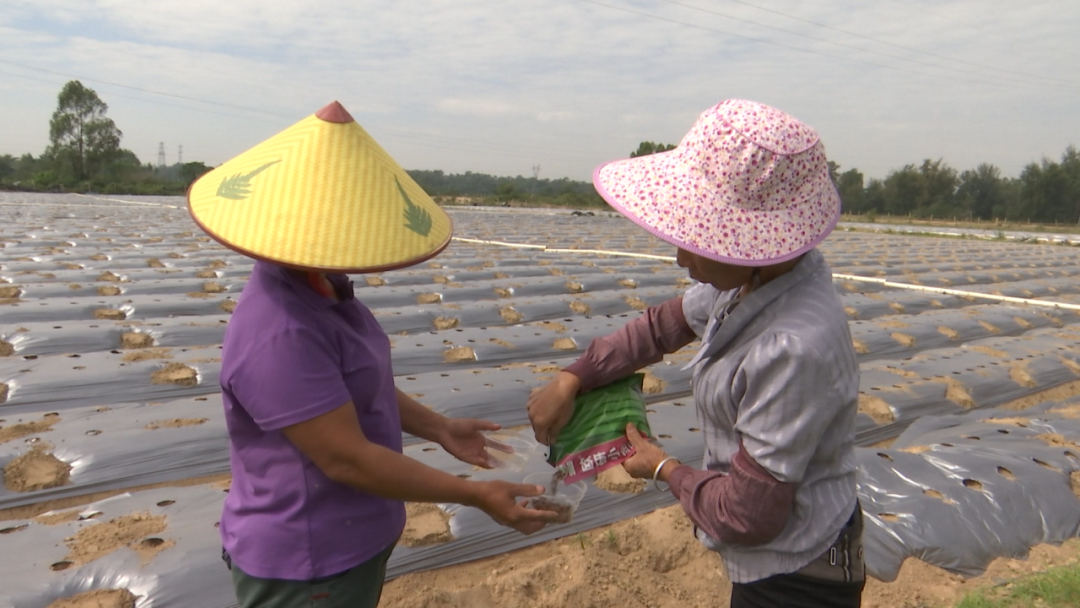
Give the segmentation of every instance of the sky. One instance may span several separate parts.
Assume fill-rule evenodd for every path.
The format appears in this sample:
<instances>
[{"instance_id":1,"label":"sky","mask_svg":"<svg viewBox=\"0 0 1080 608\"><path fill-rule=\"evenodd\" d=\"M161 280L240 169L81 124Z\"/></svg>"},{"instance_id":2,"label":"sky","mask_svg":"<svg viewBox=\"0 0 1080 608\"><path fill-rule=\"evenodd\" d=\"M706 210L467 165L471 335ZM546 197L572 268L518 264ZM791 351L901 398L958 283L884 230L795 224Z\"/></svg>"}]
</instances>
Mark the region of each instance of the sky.
<instances>
[{"instance_id":1,"label":"sky","mask_svg":"<svg viewBox=\"0 0 1080 608\"><path fill-rule=\"evenodd\" d=\"M628 156L643 141L677 144L702 112L727 98L752 99L783 110L818 130L830 160L878 180L907 165L940 159L960 172L988 162L1014 178L1030 163L1059 159L1068 145L1080 145L1080 2L1069 0L495 0L185 0L0 0L0 154L41 154L48 145L48 123L63 84L74 79L95 90L123 135L121 146L157 165L161 146L167 163L200 161L215 167L337 100L404 168L587 181L598 164Z\"/></svg>"}]
</instances>

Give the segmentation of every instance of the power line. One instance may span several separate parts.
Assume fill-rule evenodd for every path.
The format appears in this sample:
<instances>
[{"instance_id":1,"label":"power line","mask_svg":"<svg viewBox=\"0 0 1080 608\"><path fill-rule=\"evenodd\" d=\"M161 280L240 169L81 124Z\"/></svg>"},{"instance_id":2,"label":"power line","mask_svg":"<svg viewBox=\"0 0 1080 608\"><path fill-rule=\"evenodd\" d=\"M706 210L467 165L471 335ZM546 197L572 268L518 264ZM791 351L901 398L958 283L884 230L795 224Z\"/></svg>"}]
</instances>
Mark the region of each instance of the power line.
<instances>
[{"instance_id":1,"label":"power line","mask_svg":"<svg viewBox=\"0 0 1080 608\"><path fill-rule=\"evenodd\" d=\"M415 133L386 127L382 127L377 131L389 133L387 137L380 136L379 141L402 141L415 140L434 148L464 150L483 152L493 151L523 157L534 157L536 152L529 154L530 147L519 145L508 146L499 143ZM223 106L244 111L250 111L289 120L296 120L296 116L260 110L251 110L242 106L223 104L191 97L182 96L124 85L89 77L63 73L0 59L0 64L12 65L31 71L57 75L86 82L108 85L155 95L161 95L173 98ZM281 121L272 121L252 116L240 116L204 108L193 107L156 100L110 92L110 95L152 104L185 109L236 118L248 119L270 124L281 125ZM48 84L62 84L52 80L0 70L0 74L18 77ZM561 159L573 160L577 159L583 162L596 163L596 159L570 156L561 150L558 154ZM531 150L549 153L539 146Z\"/></svg>"},{"instance_id":2,"label":"power line","mask_svg":"<svg viewBox=\"0 0 1080 608\"><path fill-rule=\"evenodd\" d=\"M289 118L289 116L278 113L220 102L206 100L165 92L148 89L92 78L84 78L71 74L0 59L0 64L5 64L44 73L93 82L156 95L211 105L282 118Z\"/></svg>"},{"instance_id":3,"label":"power line","mask_svg":"<svg viewBox=\"0 0 1080 608\"><path fill-rule=\"evenodd\" d=\"M889 46L902 50L984 69L1021 76L1032 79L1054 81L1065 84L1074 85L1080 84L1076 81L1046 76L1040 76L972 62L897 44L878 38L839 28L779 11L760 6L741 0L727 0L745 6L832 31ZM659 1L696 10L707 12L711 11L673 0L659 0ZM746 21L764 27L772 27L767 25L754 22ZM712 13L723 16L718 13Z\"/></svg>"},{"instance_id":4,"label":"power line","mask_svg":"<svg viewBox=\"0 0 1080 608\"><path fill-rule=\"evenodd\" d=\"M637 15L656 20L711 32L796 51L854 63L936 78L1000 87L1007 86L1013 86L1020 83L1006 84L984 80L974 80L970 78L959 78L855 59L851 57L837 55L745 35L730 32L723 30L660 16L633 9L612 5L594 0L579 0L582 2ZM954 70L943 66L930 65L936 68ZM865 52L874 52L856 47L850 47ZM884 56L909 61L915 61L886 55ZM829 43L844 46L840 43L822 40ZM1065 90L1060 87L1048 87L1057 90Z\"/></svg>"}]
</instances>

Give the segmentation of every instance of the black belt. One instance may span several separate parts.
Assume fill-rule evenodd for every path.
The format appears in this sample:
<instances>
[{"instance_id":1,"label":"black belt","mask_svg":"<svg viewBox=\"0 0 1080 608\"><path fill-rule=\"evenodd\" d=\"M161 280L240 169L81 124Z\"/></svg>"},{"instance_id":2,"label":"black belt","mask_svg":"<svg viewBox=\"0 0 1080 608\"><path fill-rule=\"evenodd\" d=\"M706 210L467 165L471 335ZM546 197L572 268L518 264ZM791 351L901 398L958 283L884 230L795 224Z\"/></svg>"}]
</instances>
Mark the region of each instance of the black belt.
<instances>
[{"instance_id":1,"label":"black belt","mask_svg":"<svg viewBox=\"0 0 1080 608\"><path fill-rule=\"evenodd\" d=\"M798 571L800 575L837 582L860 582L865 580L865 566L862 539L863 522L861 509L858 505L832 545L823 553Z\"/></svg>"}]
</instances>

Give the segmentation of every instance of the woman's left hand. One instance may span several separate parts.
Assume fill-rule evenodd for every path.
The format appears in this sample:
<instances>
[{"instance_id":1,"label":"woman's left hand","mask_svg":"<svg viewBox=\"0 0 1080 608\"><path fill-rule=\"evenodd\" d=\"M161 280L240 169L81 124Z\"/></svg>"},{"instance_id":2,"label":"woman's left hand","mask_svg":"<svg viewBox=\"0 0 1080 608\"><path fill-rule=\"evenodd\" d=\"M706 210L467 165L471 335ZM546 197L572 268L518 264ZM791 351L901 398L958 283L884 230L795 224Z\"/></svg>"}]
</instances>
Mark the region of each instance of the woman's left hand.
<instances>
[{"instance_id":1,"label":"woman's left hand","mask_svg":"<svg viewBox=\"0 0 1080 608\"><path fill-rule=\"evenodd\" d=\"M633 424L628 424L626 428L626 436L635 450L634 455L621 463L625 470L634 478L652 479L656 468L667 455L660 447L650 442L648 438L641 434Z\"/></svg>"},{"instance_id":2,"label":"woman's left hand","mask_svg":"<svg viewBox=\"0 0 1080 608\"><path fill-rule=\"evenodd\" d=\"M509 453L513 452L512 448L500 442L491 439L485 435L483 431L495 431L501 428L499 424L483 420L464 418L448 418L446 423L440 434L439 442L446 451L462 462L489 469L494 467L493 459L489 454L486 448L490 448Z\"/></svg>"}]
</instances>

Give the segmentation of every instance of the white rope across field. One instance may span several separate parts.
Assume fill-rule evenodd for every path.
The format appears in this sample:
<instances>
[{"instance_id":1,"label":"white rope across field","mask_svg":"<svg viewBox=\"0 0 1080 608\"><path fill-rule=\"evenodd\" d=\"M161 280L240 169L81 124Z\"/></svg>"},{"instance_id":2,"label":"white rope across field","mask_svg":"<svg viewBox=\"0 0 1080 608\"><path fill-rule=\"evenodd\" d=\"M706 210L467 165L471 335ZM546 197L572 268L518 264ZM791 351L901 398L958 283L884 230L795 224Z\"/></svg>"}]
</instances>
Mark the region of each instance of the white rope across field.
<instances>
[{"instance_id":1,"label":"white rope across field","mask_svg":"<svg viewBox=\"0 0 1080 608\"><path fill-rule=\"evenodd\" d=\"M80 196L97 200L122 203L132 205L163 207L178 209L182 207L178 206L161 203L134 201L96 196L78 193L71 193Z\"/></svg>"},{"instance_id":2,"label":"white rope across field","mask_svg":"<svg viewBox=\"0 0 1080 608\"><path fill-rule=\"evenodd\" d=\"M887 287L962 297L974 298L1008 303L1080 311L1080 305L1051 301L984 293L895 282L880 278L833 273L835 279L878 284ZM676 262L676 257L606 250L553 248L542 245L520 244L501 241L453 237L453 240L467 243L500 246L521 249L534 249L546 252L601 255L650 259L663 261Z\"/></svg>"}]
</instances>

